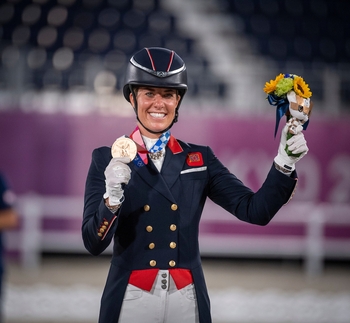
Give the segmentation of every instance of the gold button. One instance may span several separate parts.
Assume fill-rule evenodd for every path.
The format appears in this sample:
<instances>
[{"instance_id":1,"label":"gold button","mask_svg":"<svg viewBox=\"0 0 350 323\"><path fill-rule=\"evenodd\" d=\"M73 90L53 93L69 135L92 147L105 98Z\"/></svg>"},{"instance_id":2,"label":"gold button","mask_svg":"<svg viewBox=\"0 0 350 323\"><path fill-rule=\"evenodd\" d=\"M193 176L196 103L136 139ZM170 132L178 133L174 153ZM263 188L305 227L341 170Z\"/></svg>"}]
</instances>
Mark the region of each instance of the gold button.
<instances>
[{"instance_id":1,"label":"gold button","mask_svg":"<svg viewBox=\"0 0 350 323\"><path fill-rule=\"evenodd\" d=\"M171 231L175 231L177 228L175 224L171 224L173 225L170 225L170 229Z\"/></svg>"},{"instance_id":2,"label":"gold button","mask_svg":"<svg viewBox=\"0 0 350 323\"><path fill-rule=\"evenodd\" d=\"M149 245L149 249L154 249L155 247L155 243L150 243Z\"/></svg>"},{"instance_id":3,"label":"gold button","mask_svg":"<svg viewBox=\"0 0 350 323\"><path fill-rule=\"evenodd\" d=\"M172 204L171 207L172 210L175 211L177 210L178 206L176 204Z\"/></svg>"},{"instance_id":4,"label":"gold button","mask_svg":"<svg viewBox=\"0 0 350 323\"><path fill-rule=\"evenodd\" d=\"M150 206L148 205L144 205L144 211L148 212L149 210L150 212Z\"/></svg>"},{"instance_id":5,"label":"gold button","mask_svg":"<svg viewBox=\"0 0 350 323\"><path fill-rule=\"evenodd\" d=\"M104 235L102 233L98 233L98 236L101 237Z\"/></svg>"},{"instance_id":6,"label":"gold button","mask_svg":"<svg viewBox=\"0 0 350 323\"><path fill-rule=\"evenodd\" d=\"M154 267L155 265L156 267L156 261L155 260L151 260L150 262L150 266Z\"/></svg>"},{"instance_id":7,"label":"gold button","mask_svg":"<svg viewBox=\"0 0 350 323\"><path fill-rule=\"evenodd\" d=\"M104 222L103 224L107 226L109 225L109 222L105 221Z\"/></svg>"},{"instance_id":8,"label":"gold button","mask_svg":"<svg viewBox=\"0 0 350 323\"><path fill-rule=\"evenodd\" d=\"M101 228L105 230L107 229L107 226L103 225Z\"/></svg>"},{"instance_id":9,"label":"gold button","mask_svg":"<svg viewBox=\"0 0 350 323\"><path fill-rule=\"evenodd\" d=\"M147 226L146 229L147 232L152 232L153 231L153 227L151 226Z\"/></svg>"},{"instance_id":10,"label":"gold button","mask_svg":"<svg viewBox=\"0 0 350 323\"><path fill-rule=\"evenodd\" d=\"M177 264L176 263L174 260L170 260L172 261L169 261L169 265L172 267L173 267Z\"/></svg>"},{"instance_id":11,"label":"gold button","mask_svg":"<svg viewBox=\"0 0 350 323\"><path fill-rule=\"evenodd\" d=\"M171 242L170 244L170 248L174 249L175 247L176 249L176 243L175 242Z\"/></svg>"},{"instance_id":12,"label":"gold button","mask_svg":"<svg viewBox=\"0 0 350 323\"><path fill-rule=\"evenodd\" d=\"M104 233L106 231L102 228L100 228L99 231L100 233Z\"/></svg>"}]
</instances>

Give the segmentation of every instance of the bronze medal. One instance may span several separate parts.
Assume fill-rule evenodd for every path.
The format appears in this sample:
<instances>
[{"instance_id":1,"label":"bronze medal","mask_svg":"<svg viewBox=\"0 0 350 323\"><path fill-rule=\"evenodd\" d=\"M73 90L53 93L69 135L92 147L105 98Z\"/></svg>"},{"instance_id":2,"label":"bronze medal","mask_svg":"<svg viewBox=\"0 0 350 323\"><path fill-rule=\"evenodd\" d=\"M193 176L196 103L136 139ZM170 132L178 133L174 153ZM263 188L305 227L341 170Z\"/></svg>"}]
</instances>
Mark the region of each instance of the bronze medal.
<instances>
[{"instance_id":1,"label":"bronze medal","mask_svg":"<svg viewBox=\"0 0 350 323\"><path fill-rule=\"evenodd\" d=\"M111 149L112 157L115 158L126 157L130 158L130 162L131 161L136 157L137 152L137 148L136 144L132 139L125 137L121 137L116 140L113 144Z\"/></svg>"}]
</instances>

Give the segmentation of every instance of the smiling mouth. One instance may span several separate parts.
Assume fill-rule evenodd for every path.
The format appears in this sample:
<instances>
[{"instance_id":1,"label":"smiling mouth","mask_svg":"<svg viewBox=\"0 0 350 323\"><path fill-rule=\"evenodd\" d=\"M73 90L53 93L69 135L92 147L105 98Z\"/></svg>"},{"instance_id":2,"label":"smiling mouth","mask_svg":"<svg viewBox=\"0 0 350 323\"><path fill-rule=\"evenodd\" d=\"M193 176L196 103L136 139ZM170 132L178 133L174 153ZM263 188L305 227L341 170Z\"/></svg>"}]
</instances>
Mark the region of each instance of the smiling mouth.
<instances>
[{"instance_id":1,"label":"smiling mouth","mask_svg":"<svg viewBox=\"0 0 350 323\"><path fill-rule=\"evenodd\" d=\"M150 113L150 115L154 118L159 118L160 119L165 117L167 115L163 113Z\"/></svg>"}]
</instances>

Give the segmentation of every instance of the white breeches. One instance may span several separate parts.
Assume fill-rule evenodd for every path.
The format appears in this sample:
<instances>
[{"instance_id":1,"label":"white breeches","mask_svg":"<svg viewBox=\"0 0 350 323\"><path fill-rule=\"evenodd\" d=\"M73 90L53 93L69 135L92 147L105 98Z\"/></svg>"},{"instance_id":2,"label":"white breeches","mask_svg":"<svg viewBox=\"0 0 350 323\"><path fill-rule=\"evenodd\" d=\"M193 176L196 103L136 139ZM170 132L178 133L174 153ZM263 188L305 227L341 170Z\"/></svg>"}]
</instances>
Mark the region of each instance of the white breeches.
<instances>
[{"instance_id":1,"label":"white breeches","mask_svg":"<svg viewBox=\"0 0 350 323\"><path fill-rule=\"evenodd\" d=\"M180 323L199 323L198 310L195 289L193 284L188 285L180 290L178 290L168 270L159 270L157 277L150 292L141 289L130 284L127 286L118 323Z\"/></svg>"}]
</instances>

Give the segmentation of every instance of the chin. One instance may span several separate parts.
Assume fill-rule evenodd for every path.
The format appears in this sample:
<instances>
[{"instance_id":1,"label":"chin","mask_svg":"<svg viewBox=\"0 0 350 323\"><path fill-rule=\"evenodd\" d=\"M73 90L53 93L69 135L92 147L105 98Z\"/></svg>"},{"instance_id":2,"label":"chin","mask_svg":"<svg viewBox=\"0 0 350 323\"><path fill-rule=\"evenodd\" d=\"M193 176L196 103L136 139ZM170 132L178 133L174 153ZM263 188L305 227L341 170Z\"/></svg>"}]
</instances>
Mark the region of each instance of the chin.
<instances>
[{"instance_id":1,"label":"chin","mask_svg":"<svg viewBox=\"0 0 350 323\"><path fill-rule=\"evenodd\" d=\"M155 131L160 131L167 128L172 123L170 122L155 122L157 123L152 123L149 125L149 129L151 129Z\"/></svg>"},{"instance_id":2,"label":"chin","mask_svg":"<svg viewBox=\"0 0 350 323\"><path fill-rule=\"evenodd\" d=\"M167 126L163 126L165 127L152 127L148 129L150 129L155 132L160 132L167 128Z\"/></svg>"}]
</instances>

